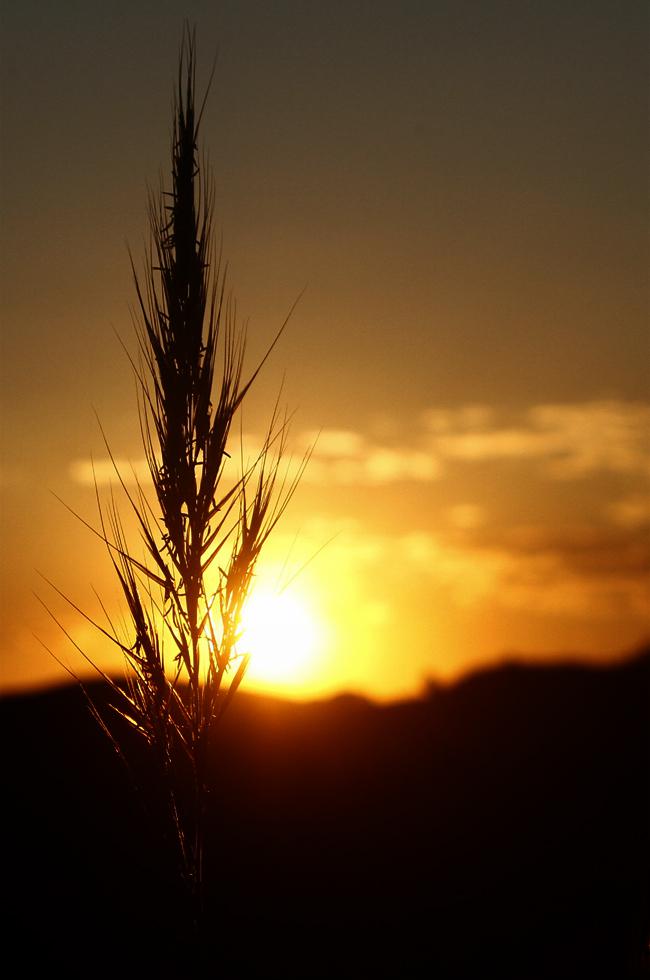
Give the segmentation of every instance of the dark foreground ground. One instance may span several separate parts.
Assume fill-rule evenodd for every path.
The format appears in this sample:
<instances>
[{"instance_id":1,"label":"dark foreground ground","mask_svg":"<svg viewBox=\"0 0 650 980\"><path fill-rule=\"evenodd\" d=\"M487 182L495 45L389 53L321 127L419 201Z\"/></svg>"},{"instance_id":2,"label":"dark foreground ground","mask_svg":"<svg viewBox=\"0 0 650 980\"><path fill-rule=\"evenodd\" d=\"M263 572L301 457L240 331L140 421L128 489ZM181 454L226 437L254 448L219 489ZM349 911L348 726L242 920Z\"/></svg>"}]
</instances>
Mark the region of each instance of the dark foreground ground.
<instances>
[{"instance_id":1,"label":"dark foreground ground","mask_svg":"<svg viewBox=\"0 0 650 980\"><path fill-rule=\"evenodd\" d=\"M2 914L4 958L18 964L5 976L163 977L402 978L619 978L648 976L648 710L650 657L647 652L614 669L506 667L477 675L421 701L380 708L350 697L308 706L238 695L224 721L215 771L219 789L211 802L209 939L198 964L184 935L181 905L157 821L142 811L128 777L76 689L4 701L3 874L7 910Z\"/></svg>"}]
</instances>

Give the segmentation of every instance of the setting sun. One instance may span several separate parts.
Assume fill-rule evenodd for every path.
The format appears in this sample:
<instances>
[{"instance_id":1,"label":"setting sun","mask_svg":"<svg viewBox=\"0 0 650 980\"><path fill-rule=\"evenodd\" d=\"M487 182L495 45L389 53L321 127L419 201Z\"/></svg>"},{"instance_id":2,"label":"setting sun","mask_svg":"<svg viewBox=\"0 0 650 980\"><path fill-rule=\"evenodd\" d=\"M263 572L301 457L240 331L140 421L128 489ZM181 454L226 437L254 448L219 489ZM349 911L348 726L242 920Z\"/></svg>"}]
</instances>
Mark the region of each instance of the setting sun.
<instances>
[{"instance_id":1,"label":"setting sun","mask_svg":"<svg viewBox=\"0 0 650 980\"><path fill-rule=\"evenodd\" d=\"M319 638L319 631L315 617L305 599L293 593L259 589L253 592L245 605L241 625L241 638L238 645L241 651L252 654L248 674L251 680L267 683L292 683L300 680L313 664Z\"/></svg>"}]
</instances>

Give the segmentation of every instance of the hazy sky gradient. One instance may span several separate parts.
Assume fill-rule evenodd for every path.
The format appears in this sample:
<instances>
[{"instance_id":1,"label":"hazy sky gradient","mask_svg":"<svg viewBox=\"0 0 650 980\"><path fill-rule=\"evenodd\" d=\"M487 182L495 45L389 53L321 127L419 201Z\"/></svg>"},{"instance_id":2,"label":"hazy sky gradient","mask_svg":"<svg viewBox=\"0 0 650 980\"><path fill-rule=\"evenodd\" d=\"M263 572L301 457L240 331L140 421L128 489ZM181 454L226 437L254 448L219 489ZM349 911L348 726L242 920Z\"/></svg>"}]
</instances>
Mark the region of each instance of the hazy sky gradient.
<instances>
[{"instance_id":1,"label":"hazy sky gradient","mask_svg":"<svg viewBox=\"0 0 650 980\"><path fill-rule=\"evenodd\" d=\"M105 456L93 409L100 415L116 455L135 462L141 457L132 380L114 330L131 343L129 306L134 300L125 242L139 255L146 232L146 188L168 169L171 96L183 16L198 24L200 78L206 79L214 50L220 54L202 135L216 174L218 226L242 315L250 318L251 364L306 285L291 328L243 417L251 441L260 434L284 371L286 402L298 410L293 430L297 453L322 429L314 460L274 547L279 562L299 532L292 559L298 563L338 533L301 579L329 625L329 649L312 689L351 687L384 696L415 690L426 675L452 674L515 649L534 656L564 651L609 655L648 635L648 438L650 414L647 319L647 7L641 3L466 2L428 3L26 3L4 8L2 30L2 366L3 676L7 685L58 673L30 634L59 643L31 594L39 569L76 597L87 598L89 581L110 590L105 561L48 490L93 518L93 491L84 480L90 455Z\"/></svg>"}]
</instances>

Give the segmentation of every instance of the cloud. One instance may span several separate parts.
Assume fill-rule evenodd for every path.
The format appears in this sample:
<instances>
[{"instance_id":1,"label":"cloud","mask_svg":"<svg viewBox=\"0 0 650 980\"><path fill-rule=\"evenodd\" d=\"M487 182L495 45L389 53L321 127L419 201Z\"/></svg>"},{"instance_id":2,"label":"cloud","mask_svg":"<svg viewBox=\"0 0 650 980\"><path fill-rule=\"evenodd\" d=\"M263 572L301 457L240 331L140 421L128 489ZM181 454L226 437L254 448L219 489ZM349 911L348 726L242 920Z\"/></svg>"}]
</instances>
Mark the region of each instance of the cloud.
<instances>
[{"instance_id":1,"label":"cloud","mask_svg":"<svg viewBox=\"0 0 650 980\"><path fill-rule=\"evenodd\" d=\"M100 458L94 460L86 459L72 461L69 466L69 474L74 483L94 488L95 484L99 487L119 484L121 478L125 485L134 485L138 482L146 483L149 479L149 471L146 459L143 457L135 460Z\"/></svg>"},{"instance_id":2,"label":"cloud","mask_svg":"<svg viewBox=\"0 0 650 980\"><path fill-rule=\"evenodd\" d=\"M420 481L430 481L438 478L440 474L440 464L431 454L417 450L399 450L384 448L370 449L364 460L364 470L369 483L383 483L396 482L401 480Z\"/></svg>"},{"instance_id":3,"label":"cloud","mask_svg":"<svg viewBox=\"0 0 650 980\"><path fill-rule=\"evenodd\" d=\"M530 410L531 425L556 438L558 458L553 463L553 474L561 478L579 476L600 470L624 473L642 472L650 473L650 405L642 403L628 403L613 401L602 401L575 405L543 405Z\"/></svg>"},{"instance_id":4,"label":"cloud","mask_svg":"<svg viewBox=\"0 0 650 980\"><path fill-rule=\"evenodd\" d=\"M650 473L650 405L640 402L609 401L589 401L581 404L546 404L534 406L527 410L515 424L496 426L494 413L484 407L469 405L453 411L437 410L426 412L423 417L424 424L430 433L432 448L443 457L468 462L496 461L510 459L539 460L546 474L556 479L572 479L603 471L622 473Z\"/></svg>"},{"instance_id":5,"label":"cloud","mask_svg":"<svg viewBox=\"0 0 650 980\"><path fill-rule=\"evenodd\" d=\"M466 503L459 503L448 508L446 514L448 522L453 526L461 530L473 530L485 524L487 520L487 514L486 509L476 504Z\"/></svg>"},{"instance_id":6,"label":"cloud","mask_svg":"<svg viewBox=\"0 0 650 980\"><path fill-rule=\"evenodd\" d=\"M468 404L455 409L428 409L400 444L393 438L371 437L353 428L332 428L305 432L291 442L295 452L288 474L296 472L306 448L313 447L311 458L304 474L303 482L324 486L383 486L402 482L427 483L442 479L450 462L469 464L515 461L525 464L535 463L538 473L554 480L579 479L606 472L642 477L650 474L650 403L609 400L569 404L539 404L501 422L497 410L487 405ZM84 485L94 484L90 460L75 460L69 468L72 479ZM108 458L94 462L98 485L116 481L113 465ZM250 433L243 438L245 460L254 461L264 442L260 437ZM122 458L117 463L125 482L135 482L131 464ZM146 462L140 458L132 464L138 478L146 477ZM459 510L452 520L458 525L464 518Z\"/></svg>"},{"instance_id":7,"label":"cloud","mask_svg":"<svg viewBox=\"0 0 650 980\"><path fill-rule=\"evenodd\" d=\"M313 453L303 476L305 483L324 485L375 486L407 481L414 482L429 482L439 479L442 474L442 465L437 455L429 449L410 446L397 448L373 441L352 430L324 429L319 433L305 432L299 441L302 445L314 445Z\"/></svg>"},{"instance_id":8,"label":"cloud","mask_svg":"<svg viewBox=\"0 0 650 980\"><path fill-rule=\"evenodd\" d=\"M594 618L625 613L644 616L650 615L650 591L648 587L648 575L650 571L650 541L641 539L634 533L592 526L570 525L562 527L527 526L502 530L497 534L486 528L468 548L477 564L490 566L496 573L491 583L490 600L501 605L538 612L586 615ZM494 561L497 554L504 560L499 564Z\"/></svg>"},{"instance_id":9,"label":"cloud","mask_svg":"<svg viewBox=\"0 0 650 980\"><path fill-rule=\"evenodd\" d=\"M498 535L487 528L475 535L473 540L460 540L452 535L425 530L398 535L368 533L361 525L347 522L328 550L334 567L354 569L356 574L367 576L376 594L379 582L390 592L392 582L424 584L425 589L446 591L451 602L461 607L487 605L535 613L587 617L592 620L629 615L642 618L650 616L650 590L647 583L650 566L650 543L627 531L577 526L558 528L534 526L513 528Z\"/></svg>"},{"instance_id":10,"label":"cloud","mask_svg":"<svg viewBox=\"0 0 650 980\"><path fill-rule=\"evenodd\" d=\"M536 463L541 474L556 480L578 479L602 472L636 475L650 474L650 404L615 400L602 400L574 404L554 403L534 405L504 423L499 421L497 410L490 406L470 403L455 409L433 408L423 413L419 425L401 447L370 440L355 430L324 429L318 436L305 479L309 483L359 485L380 485L403 481L426 482L440 479L444 475L446 461L469 463L515 461ZM314 444L314 432L303 435L305 444ZM465 519L458 510L455 523Z\"/></svg>"},{"instance_id":11,"label":"cloud","mask_svg":"<svg viewBox=\"0 0 650 980\"><path fill-rule=\"evenodd\" d=\"M482 430L491 425L495 415L495 408L486 405L470 403L459 408L451 409L435 408L424 411L422 418L426 429L435 433L442 433L460 430Z\"/></svg>"},{"instance_id":12,"label":"cloud","mask_svg":"<svg viewBox=\"0 0 650 980\"><path fill-rule=\"evenodd\" d=\"M467 461L475 461L538 457L553 455L561 450L563 445L554 433L537 432L514 428L506 428L483 431L471 431L447 434L438 438L436 444L440 454Z\"/></svg>"},{"instance_id":13,"label":"cloud","mask_svg":"<svg viewBox=\"0 0 650 980\"><path fill-rule=\"evenodd\" d=\"M314 453L321 457L330 458L358 458L364 451L365 440L361 433L352 430L330 429L324 429L319 432L314 430L304 433L303 440L305 444L314 446Z\"/></svg>"},{"instance_id":14,"label":"cloud","mask_svg":"<svg viewBox=\"0 0 650 980\"><path fill-rule=\"evenodd\" d=\"M498 584L507 573L512 561L508 553L500 549L485 550L478 554L474 548L452 543L442 536L426 532L419 532L402 536L395 541L393 560L400 564L410 566L407 575L426 576L433 586L446 588L455 604L468 606L492 597L498 590Z\"/></svg>"},{"instance_id":15,"label":"cloud","mask_svg":"<svg viewBox=\"0 0 650 980\"><path fill-rule=\"evenodd\" d=\"M614 523L626 528L641 528L650 525L650 490L644 494L632 494L608 505L606 509L606 514Z\"/></svg>"}]
</instances>

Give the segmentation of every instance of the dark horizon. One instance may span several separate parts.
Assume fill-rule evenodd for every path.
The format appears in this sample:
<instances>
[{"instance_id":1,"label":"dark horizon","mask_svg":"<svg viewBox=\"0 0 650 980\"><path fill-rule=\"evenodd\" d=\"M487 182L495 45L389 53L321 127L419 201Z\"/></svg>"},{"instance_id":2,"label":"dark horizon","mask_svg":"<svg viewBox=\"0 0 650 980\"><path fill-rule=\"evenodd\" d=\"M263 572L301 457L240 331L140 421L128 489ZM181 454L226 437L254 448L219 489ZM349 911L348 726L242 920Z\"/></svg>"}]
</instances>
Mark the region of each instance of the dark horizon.
<instances>
[{"instance_id":1,"label":"dark horizon","mask_svg":"<svg viewBox=\"0 0 650 980\"><path fill-rule=\"evenodd\" d=\"M174 873L174 853L158 813L141 809L140 796L155 798L156 781L135 742L130 767L141 794L87 710L81 692L69 689L3 700L0 706L7 740L11 734L6 773L11 799L6 893L11 897L8 935L28 968L92 969L99 975L152 975L236 977L429 976L458 980L482 970L511 980L553 980L581 976L642 980L647 974L650 915L647 886L648 766L647 716L650 649L634 661L606 668L514 665L480 673L456 685L431 690L428 700L378 706L358 698L339 697L322 704L300 704L241 693L223 719L211 765L213 784L209 814L208 926L201 955L183 923L184 900Z\"/></svg>"},{"instance_id":2,"label":"dark horizon","mask_svg":"<svg viewBox=\"0 0 650 980\"><path fill-rule=\"evenodd\" d=\"M495 655L493 660L468 669L453 679L432 674L423 678L419 689L404 696L376 698L362 690L344 689L320 695L301 697L277 691L265 691L254 687L250 690L244 685L238 696L248 699L306 706L324 704L341 699L352 699L378 708L428 700L433 693L456 688L473 679L506 671L539 674L568 671L582 671L604 673L626 667L650 656L650 638L620 650L616 656L604 658L596 654L590 659L577 652L550 652L546 658L531 658L525 651L505 650ZM28 702L32 698L38 698L73 689L103 689L105 684L94 670L88 669L74 677L62 669L59 679L26 688L22 685L0 691L0 705L4 701ZM111 675L111 679L121 685L125 673L117 672Z\"/></svg>"}]
</instances>

